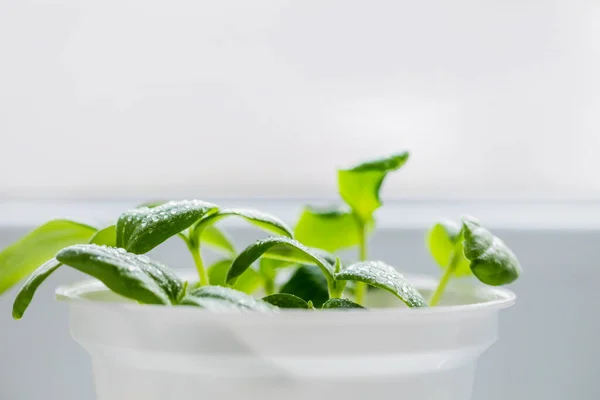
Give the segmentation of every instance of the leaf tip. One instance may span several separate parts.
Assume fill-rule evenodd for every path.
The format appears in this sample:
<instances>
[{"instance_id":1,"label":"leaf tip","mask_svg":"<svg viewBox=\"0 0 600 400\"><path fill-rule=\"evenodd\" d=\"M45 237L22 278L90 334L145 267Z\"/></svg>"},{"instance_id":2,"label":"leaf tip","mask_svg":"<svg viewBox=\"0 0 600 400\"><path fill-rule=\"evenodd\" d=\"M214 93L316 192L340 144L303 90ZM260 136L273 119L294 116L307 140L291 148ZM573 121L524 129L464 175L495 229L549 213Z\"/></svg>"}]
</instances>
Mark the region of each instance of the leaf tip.
<instances>
[{"instance_id":1,"label":"leaf tip","mask_svg":"<svg viewBox=\"0 0 600 400\"><path fill-rule=\"evenodd\" d=\"M480 227L480 223L479 220L474 217L468 215L464 215L466 216L461 217L462 224L465 231L465 233L470 234L476 229Z\"/></svg>"},{"instance_id":2,"label":"leaf tip","mask_svg":"<svg viewBox=\"0 0 600 400\"><path fill-rule=\"evenodd\" d=\"M18 294L14 301L12 311L12 318L15 320L19 320L22 318L27 307L26 303L24 308L23 305L21 301L20 302L20 297Z\"/></svg>"}]
</instances>

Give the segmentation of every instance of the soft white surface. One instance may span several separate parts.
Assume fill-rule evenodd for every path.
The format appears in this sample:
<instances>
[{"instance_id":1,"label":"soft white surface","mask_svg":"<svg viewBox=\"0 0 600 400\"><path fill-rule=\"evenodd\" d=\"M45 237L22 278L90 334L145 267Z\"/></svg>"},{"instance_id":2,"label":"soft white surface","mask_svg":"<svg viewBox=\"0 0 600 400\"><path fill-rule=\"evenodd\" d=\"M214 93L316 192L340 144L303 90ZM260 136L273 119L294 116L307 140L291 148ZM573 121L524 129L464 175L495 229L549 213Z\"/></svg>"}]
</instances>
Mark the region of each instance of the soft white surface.
<instances>
[{"instance_id":1,"label":"soft white surface","mask_svg":"<svg viewBox=\"0 0 600 400\"><path fill-rule=\"evenodd\" d=\"M233 0L211 1L183 0L7 0L0 2L0 171L0 197L105 197L146 194L188 195L191 191L205 195L323 196L334 191L335 168L369 157L407 148L414 154L406 170L388 181L387 196L479 197L599 197L600 103L600 3L592 0L453 1L363 0Z\"/></svg>"}]
</instances>

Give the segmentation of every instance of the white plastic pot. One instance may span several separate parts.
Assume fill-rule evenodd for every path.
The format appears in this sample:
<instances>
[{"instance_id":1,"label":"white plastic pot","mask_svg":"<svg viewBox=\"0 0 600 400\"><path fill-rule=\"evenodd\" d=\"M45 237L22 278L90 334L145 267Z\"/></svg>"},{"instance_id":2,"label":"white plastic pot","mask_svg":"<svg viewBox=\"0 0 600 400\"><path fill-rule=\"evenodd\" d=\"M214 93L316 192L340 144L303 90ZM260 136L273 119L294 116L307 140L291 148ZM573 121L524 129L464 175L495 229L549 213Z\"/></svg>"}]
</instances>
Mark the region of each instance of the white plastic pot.
<instances>
[{"instance_id":1,"label":"white plastic pot","mask_svg":"<svg viewBox=\"0 0 600 400\"><path fill-rule=\"evenodd\" d=\"M294 400L397 398L423 400L470 400L477 359L497 339L498 311L515 303L515 296L510 290L488 287L474 287L467 292L449 291L444 306L424 309L410 309L403 307L385 308L366 311L284 311L278 314L240 313L217 314L193 307L168 307L140 305L125 302L96 281L86 281L57 290L58 299L67 300L71 308L70 324L73 337L91 354L98 400L154 400L200 398L213 400L228 399ZM430 292L436 283L433 279L421 276L409 276L409 280L424 292Z\"/></svg>"}]
</instances>

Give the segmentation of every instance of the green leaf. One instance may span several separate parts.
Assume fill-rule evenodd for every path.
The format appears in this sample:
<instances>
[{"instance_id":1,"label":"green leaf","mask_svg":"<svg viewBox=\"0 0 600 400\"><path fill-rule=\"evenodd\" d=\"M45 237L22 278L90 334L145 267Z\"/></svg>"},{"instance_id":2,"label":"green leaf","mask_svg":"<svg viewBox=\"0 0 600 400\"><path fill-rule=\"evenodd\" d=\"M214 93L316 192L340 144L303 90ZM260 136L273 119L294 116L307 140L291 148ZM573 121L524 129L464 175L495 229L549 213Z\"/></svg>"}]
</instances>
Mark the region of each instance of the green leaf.
<instances>
[{"instance_id":1,"label":"green leaf","mask_svg":"<svg viewBox=\"0 0 600 400\"><path fill-rule=\"evenodd\" d=\"M461 230L460 226L451 221L444 221L436 224L431 228L427 235L427 241L428 247L433 258L440 267L445 270L449 265L454 254L458 255L459 259L453 274L458 277L471 275L470 261L464 257L463 250Z\"/></svg>"},{"instance_id":2,"label":"green leaf","mask_svg":"<svg viewBox=\"0 0 600 400\"><path fill-rule=\"evenodd\" d=\"M291 263L286 261L266 258L264 257L259 260L259 270L263 276L273 280L276 278L277 273L277 269L295 265Z\"/></svg>"},{"instance_id":3,"label":"green leaf","mask_svg":"<svg viewBox=\"0 0 600 400\"><path fill-rule=\"evenodd\" d=\"M43 263L55 256L56 252L64 247L80 243L87 243L97 230L91 226L68 220L53 220L38 227L16 242L4 249L0 254L0 294L4 292L30 274Z\"/></svg>"},{"instance_id":4,"label":"green leaf","mask_svg":"<svg viewBox=\"0 0 600 400\"><path fill-rule=\"evenodd\" d=\"M104 245L112 247L116 247L116 225L111 225L96 232L92 238L90 239L89 243L92 244Z\"/></svg>"},{"instance_id":5,"label":"green leaf","mask_svg":"<svg viewBox=\"0 0 600 400\"><path fill-rule=\"evenodd\" d=\"M191 291L181 300L180 305L194 306L204 308L213 311L237 310L244 311L276 312L277 308L261 300L258 300L246 294L233 289L220 286L202 286Z\"/></svg>"},{"instance_id":6,"label":"green leaf","mask_svg":"<svg viewBox=\"0 0 600 400\"><path fill-rule=\"evenodd\" d=\"M214 226L208 226L203 230L202 235L202 242L215 250L219 251L221 253L225 256L229 256L232 257L236 254L236 250L230 238L221 230Z\"/></svg>"},{"instance_id":7,"label":"green leaf","mask_svg":"<svg viewBox=\"0 0 600 400\"><path fill-rule=\"evenodd\" d=\"M230 217L240 217L263 230L276 234L292 238L293 234L290 228L282 221L276 217L256 210L244 209L221 209L216 212L206 216L203 218L195 225L194 230L193 237L202 241L204 236L204 231L208 227L225 218Z\"/></svg>"},{"instance_id":8,"label":"green leaf","mask_svg":"<svg viewBox=\"0 0 600 400\"><path fill-rule=\"evenodd\" d=\"M316 307L321 307L329 298L328 284L326 278L318 267L311 265L302 265L296 270L287 283L284 284L280 290L280 292L294 295L306 301L312 301Z\"/></svg>"},{"instance_id":9,"label":"green leaf","mask_svg":"<svg viewBox=\"0 0 600 400\"><path fill-rule=\"evenodd\" d=\"M503 241L481 226L477 223L471 220L463 220L464 236L464 253L467 259L471 260L471 270L476 277L482 282L486 284L496 286L508 284L514 282L519 276L522 270L519 261L513 252L505 245Z\"/></svg>"},{"instance_id":10,"label":"green leaf","mask_svg":"<svg viewBox=\"0 0 600 400\"><path fill-rule=\"evenodd\" d=\"M360 236L359 231L360 227L356 217L350 209L337 207L333 208L317 208L310 206L306 206L303 211L296 225L294 233L296 240L310 247L317 247L332 252L342 249L358 245L360 241Z\"/></svg>"},{"instance_id":11,"label":"green leaf","mask_svg":"<svg viewBox=\"0 0 600 400\"><path fill-rule=\"evenodd\" d=\"M173 236L185 230L203 217L211 213L216 212L218 208L212 204L196 200L185 200L187 201L169 202L153 208L143 207L130 210L120 216L117 223L117 245L124 248L132 253L141 254L149 251Z\"/></svg>"},{"instance_id":12,"label":"green leaf","mask_svg":"<svg viewBox=\"0 0 600 400\"><path fill-rule=\"evenodd\" d=\"M264 257L259 260L259 271L263 281L264 287L264 292L268 295L275 293L275 283L277 275L277 269L293 265L286 261L264 258Z\"/></svg>"},{"instance_id":13,"label":"green leaf","mask_svg":"<svg viewBox=\"0 0 600 400\"><path fill-rule=\"evenodd\" d=\"M125 297L147 304L172 304L177 302L183 288L183 283L177 275L169 268L145 256L127 252L123 249L91 244L87 245L76 245L65 248L57 253L56 258L59 262L63 263L100 280L111 290Z\"/></svg>"},{"instance_id":14,"label":"green leaf","mask_svg":"<svg viewBox=\"0 0 600 400\"><path fill-rule=\"evenodd\" d=\"M28 278L18 293L14 301L12 314L14 319L20 319L31 302L37 289L46 278L62 265L59 261L54 258L52 258L37 269Z\"/></svg>"},{"instance_id":15,"label":"green leaf","mask_svg":"<svg viewBox=\"0 0 600 400\"><path fill-rule=\"evenodd\" d=\"M358 165L351 168L338 171L338 183L339 193L346 203L350 206L363 222L367 222L371 220L374 212L382 205L379 193L383 182L387 174L402 167L409 158L409 152L403 152L388 157L367 162Z\"/></svg>"},{"instance_id":16,"label":"green leaf","mask_svg":"<svg viewBox=\"0 0 600 400\"><path fill-rule=\"evenodd\" d=\"M366 308L358 304L347 299L337 298L332 298L323 304L322 308L325 309L364 309Z\"/></svg>"},{"instance_id":17,"label":"green leaf","mask_svg":"<svg viewBox=\"0 0 600 400\"><path fill-rule=\"evenodd\" d=\"M397 296L401 300L410 307L424 307L428 305L418 290L407 281L403 275L394 268L380 261L365 261L353 264L345 268L336 275L336 280L347 280L361 282L386 290Z\"/></svg>"},{"instance_id":18,"label":"green leaf","mask_svg":"<svg viewBox=\"0 0 600 400\"><path fill-rule=\"evenodd\" d=\"M261 284L263 279L261 275L250 267L238 278L233 288L244 293L251 294L258 289ZM208 270L209 280L211 285L226 286L226 276L233 260L229 259L224 259L218 261L210 266Z\"/></svg>"},{"instance_id":19,"label":"green leaf","mask_svg":"<svg viewBox=\"0 0 600 400\"><path fill-rule=\"evenodd\" d=\"M285 308L308 309L309 305L306 301L294 295L286 293L278 293L263 298L262 300L280 308Z\"/></svg>"},{"instance_id":20,"label":"green leaf","mask_svg":"<svg viewBox=\"0 0 600 400\"><path fill-rule=\"evenodd\" d=\"M227 283L231 285L234 284L238 277L245 271L258 259L269 250L273 250L278 247L293 249L293 254L303 254L311 263L315 263L327 277L333 281L334 269L333 265L323 258L321 255L297 241L286 237L270 237L268 238L259 240L242 251L234 261L227 275Z\"/></svg>"},{"instance_id":21,"label":"green leaf","mask_svg":"<svg viewBox=\"0 0 600 400\"><path fill-rule=\"evenodd\" d=\"M276 246L267 250L263 255L264 258L270 259L275 261L279 261L278 267L286 267L298 264L311 264L315 263L313 257L309 254L303 252L294 247ZM336 262L336 256L324 250L313 248L309 248L312 255L317 255L331 265L334 266Z\"/></svg>"}]
</instances>

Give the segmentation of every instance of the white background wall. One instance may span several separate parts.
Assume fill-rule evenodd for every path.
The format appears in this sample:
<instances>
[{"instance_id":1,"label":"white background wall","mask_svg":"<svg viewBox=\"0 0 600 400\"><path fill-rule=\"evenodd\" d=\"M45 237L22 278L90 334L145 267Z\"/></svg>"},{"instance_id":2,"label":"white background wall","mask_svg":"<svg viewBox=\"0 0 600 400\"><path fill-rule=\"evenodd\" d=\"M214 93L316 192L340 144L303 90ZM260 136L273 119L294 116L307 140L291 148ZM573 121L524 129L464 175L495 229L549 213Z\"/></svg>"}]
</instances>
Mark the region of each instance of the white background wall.
<instances>
[{"instance_id":1,"label":"white background wall","mask_svg":"<svg viewBox=\"0 0 600 400\"><path fill-rule=\"evenodd\" d=\"M414 156L405 172L388 182L388 197L480 197L595 198L599 196L600 140L600 3L592 0L455 1L341 0L207 0L1 0L0 9L0 198L45 197L112 197L202 194L221 196L321 196L334 190L334 168L368 157L408 148Z\"/></svg>"}]
</instances>

